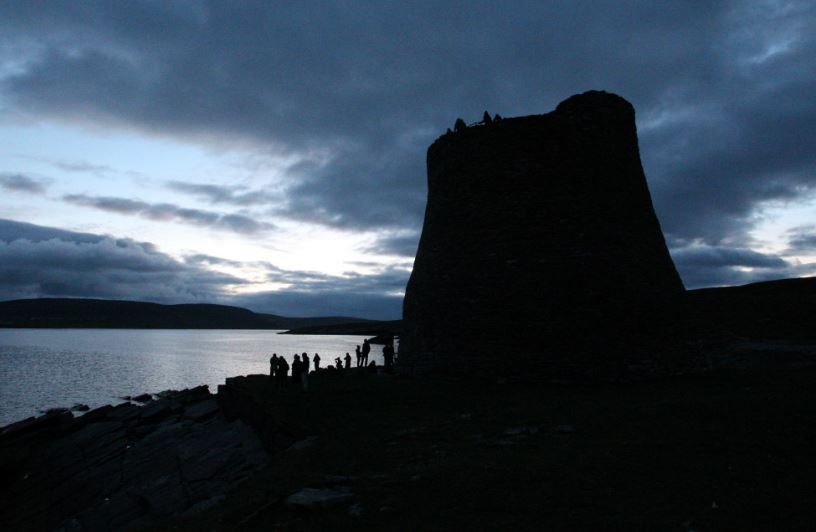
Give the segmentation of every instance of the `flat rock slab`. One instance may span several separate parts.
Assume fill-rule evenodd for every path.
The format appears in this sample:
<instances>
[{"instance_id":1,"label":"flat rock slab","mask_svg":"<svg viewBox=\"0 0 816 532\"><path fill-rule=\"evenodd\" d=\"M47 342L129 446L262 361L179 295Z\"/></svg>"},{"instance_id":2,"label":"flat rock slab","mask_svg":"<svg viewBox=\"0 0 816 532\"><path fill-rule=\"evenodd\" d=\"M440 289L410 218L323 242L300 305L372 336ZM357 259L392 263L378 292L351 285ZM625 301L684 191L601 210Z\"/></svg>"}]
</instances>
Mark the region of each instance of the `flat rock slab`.
<instances>
[{"instance_id":1,"label":"flat rock slab","mask_svg":"<svg viewBox=\"0 0 816 532\"><path fill-rule=\"evenodd\" d=\"M304 488L299 491L291 495L285 500L285 504L289 506L310 509L321 509L328 508L349 502L353 499L353 494L347 489L326 489Z\"/></svg>"},{"instance_id":2,"label":"flat rock slab","mask_svg":"<svg viewBox=\"0 0 816 532\"><path fill-rule=\"evenodd\" d=\"M316 444L318 440L317 436L311 436L301 440L294 443L287 448L286 451L295 451L307 449L312 447Z\"/></svg>"},{"instance_id":3,"label":"flat rock slab","mask_svg":"<svg viewBox=\"0 0 816 532\"><path fill-rule=\"evenodd\" d=\"M212 399L211 399L194 404L185 409L183 416L185 419L198 420L203 419L219 411L219 406L216 400Z\"/></svg>"},{"instance_id":4,"label":"flat rock slab","mask_svg":"<svg viewBox=\"0 0 816 532\"><path fill-rule=\"evenodd\" d=\"M232 489L268 461L268 455L256 433L241 420L229 421L218 413L218 404L204 387L178 392L140 406L128 403L116 407L106 406L74 419L69 411L30 419L5 428L0 433L0 475L4 483L0 501L0 530L110 530L154 528L169 518L194 513L215 505Z\"/></svg>"}]
</instances>

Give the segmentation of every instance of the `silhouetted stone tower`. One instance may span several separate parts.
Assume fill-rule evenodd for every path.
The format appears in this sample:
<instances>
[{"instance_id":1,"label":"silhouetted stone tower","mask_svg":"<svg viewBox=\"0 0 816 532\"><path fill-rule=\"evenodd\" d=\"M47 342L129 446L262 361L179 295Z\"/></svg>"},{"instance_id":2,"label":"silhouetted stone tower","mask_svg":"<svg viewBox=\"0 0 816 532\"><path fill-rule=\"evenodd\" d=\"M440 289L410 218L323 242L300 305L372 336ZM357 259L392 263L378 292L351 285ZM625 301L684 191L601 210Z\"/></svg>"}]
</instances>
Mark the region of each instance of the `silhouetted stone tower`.
<instances>
[{"instance_id":1,"label":"silhouetted stone tower","mask_svg":"<svg viewBox=\"0 0 816 532\"><path fill-rule=\"evenodd\" d=\"M697 365L685 345L684 288L669 254L653 208L639 156L634 109L624 98L604 92L593 91L567 98L550 114L504 119L488 125L471 127L439 137L427 150L428 199L420 244L404 301L404 323L399 362L403 371L417 373L429 371L492 372L526 379L613 380L682 372Z\"/></svg>"}]
</instances>

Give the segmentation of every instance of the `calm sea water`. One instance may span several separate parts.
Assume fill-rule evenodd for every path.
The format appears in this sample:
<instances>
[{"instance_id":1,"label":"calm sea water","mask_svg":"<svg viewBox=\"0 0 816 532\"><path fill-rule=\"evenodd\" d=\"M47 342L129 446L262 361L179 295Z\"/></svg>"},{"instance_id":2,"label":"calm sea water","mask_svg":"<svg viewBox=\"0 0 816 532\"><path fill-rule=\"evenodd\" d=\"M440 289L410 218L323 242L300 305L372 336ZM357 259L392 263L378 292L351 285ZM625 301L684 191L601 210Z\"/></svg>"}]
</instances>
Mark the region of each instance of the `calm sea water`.
<instances>
[{"instance_id":1,"label":"calm sea water","mask_svg":"<svg viewBox=\"0 0 816 532\"><path fill-rule=\"evenodd\" d=\"M293 354L307 351L310 357L316 352L321 356L321 367L333 363L334 358L350 352L353 358L355 345L362 344L363 336L281 335L279 331L259 330L145 330L123 329L0 329L0 426L37 414L44 409L54 407L70 407L76 403L88 404L92 408L106 404L121 402L120 396L153 393L168 389L180 389L207 384L212 392L230 376L268 373L268 360L272 353L285 354L290 362ZM382 363L380 346L373 346L370 359Z\"/></svg>"}]
</instances>

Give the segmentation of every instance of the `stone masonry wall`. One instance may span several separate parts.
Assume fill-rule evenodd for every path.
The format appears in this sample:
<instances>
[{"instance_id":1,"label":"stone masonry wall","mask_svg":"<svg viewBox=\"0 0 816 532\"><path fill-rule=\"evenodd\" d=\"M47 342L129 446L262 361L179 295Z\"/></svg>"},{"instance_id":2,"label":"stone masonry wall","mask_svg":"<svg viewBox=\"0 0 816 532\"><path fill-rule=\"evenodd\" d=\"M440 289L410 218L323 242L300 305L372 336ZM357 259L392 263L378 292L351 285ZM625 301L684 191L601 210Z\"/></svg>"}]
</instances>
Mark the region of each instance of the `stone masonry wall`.
<instances>
[{"instance_id":1,"label":"stone masonry wall","mask_svg":"<svg viewBox=\"0 0 816 532\"><path fill-rule=\"evenodd\" d=\"M639 155L634 109L625 99L609 93L594 91L570 97L549 114L506 119L442 135L427 149L428 198L423 231L404 302L404 331L401 338L400 363L403 372L491 373L535 380L616 380L682 372L697 365L685 344L684 288L671 259L651 201Z\"/></svg>"}]
</instances>

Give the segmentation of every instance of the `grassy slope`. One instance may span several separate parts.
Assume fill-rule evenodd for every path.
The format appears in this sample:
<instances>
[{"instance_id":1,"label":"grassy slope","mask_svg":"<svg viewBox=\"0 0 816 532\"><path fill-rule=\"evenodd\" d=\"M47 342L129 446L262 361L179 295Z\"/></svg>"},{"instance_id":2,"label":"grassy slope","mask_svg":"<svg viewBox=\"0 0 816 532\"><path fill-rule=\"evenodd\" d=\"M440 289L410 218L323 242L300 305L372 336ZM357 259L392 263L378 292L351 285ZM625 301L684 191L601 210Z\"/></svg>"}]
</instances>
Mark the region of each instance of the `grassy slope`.
<instances>
[{"instance_id":1,"label":"grassy slope","mask_svg":"<svg viewBox=\"0 0 816 532\"><path fill-rule=\"evenodd\" d=\"M360 376L314 379L311 393L270 391L263 381L248 381L267 412L300 434L320 437L314 448L279 453L266 471L249 481L221 506L180 526L184 529L249 529L314 530L339 529L398 530L775 530L815 529L816 455L811 448L816 436L816 369L791 371L727 372L649 384L585 387L473 385ZM280 500L303 486L323 484L325 475L348 475L363 515L353 518L342 509L303 513L285 509ZM505 430L521 426L538 427L536 434L508 435ZM559 433L558 425L574 425L575 432Z\"/></svg>"}]
</instances>

